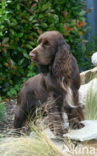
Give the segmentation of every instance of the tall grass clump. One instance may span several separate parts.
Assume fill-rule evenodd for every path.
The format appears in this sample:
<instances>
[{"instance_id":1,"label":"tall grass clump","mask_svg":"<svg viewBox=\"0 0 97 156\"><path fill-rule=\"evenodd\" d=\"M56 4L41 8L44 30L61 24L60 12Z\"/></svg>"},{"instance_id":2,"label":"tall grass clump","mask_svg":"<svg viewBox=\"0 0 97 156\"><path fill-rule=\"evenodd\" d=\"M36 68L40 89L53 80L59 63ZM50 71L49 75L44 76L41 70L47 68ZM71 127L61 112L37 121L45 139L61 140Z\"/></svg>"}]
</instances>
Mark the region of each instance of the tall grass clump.
<instances>
[{"instance_id":1,"label":"tall grass clump","mask_svg":"<svg viewBox=\"0 0 97 156\"><path fill-rule=\"evenodd\" d=\"M32 125L33 132L35 136L31 138L32 137L25 136L14 138L15 137L9 138L4 139L4 142L2 139L0 146L0 155L3 156L3 155L10 156L63 156L63 155L55 146L47 136L45 133L40 131L36 126Z\"/></svg>"},{"instance_id":2,"label":"tall grass clump","mask_svg":"<svg viewBox=\"0 0 97 156\"><path fill-rule=\"evenodd\" d=\"M5 116L6 112L5 103L1 101L3 100L0 98L0 122L2 122Z\"/></svg>"},{"instance_id":3,"label":"tall grass clump","mask_svg":"<svg viewBox=\"0 0 97 156\"><path fill-rule=\"evenodd\" d=\"M86 107L87 117L85 117L89 120L96 120L97 118L97 90L95 86L96 85L92 83L89 89L87 96L86 103Z\"/></svg>"}]
</instances>

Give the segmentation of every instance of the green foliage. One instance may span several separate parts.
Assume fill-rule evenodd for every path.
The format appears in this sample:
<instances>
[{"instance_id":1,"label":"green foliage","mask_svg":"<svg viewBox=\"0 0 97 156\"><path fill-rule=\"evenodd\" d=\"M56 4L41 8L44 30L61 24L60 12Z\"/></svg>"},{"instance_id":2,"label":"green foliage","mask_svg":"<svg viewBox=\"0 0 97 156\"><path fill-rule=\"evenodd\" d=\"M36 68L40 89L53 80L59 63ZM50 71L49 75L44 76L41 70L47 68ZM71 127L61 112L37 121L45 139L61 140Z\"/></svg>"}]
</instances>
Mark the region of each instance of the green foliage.
<instances>
[{"instance_id":1,"label":"green foliage","mask_svg":"<svg viewBox=\"0 0 97 156\"><path fill-rule=\"evenodd\" d=\"M2 122L2 120L3 120L5 116L6 110L4 102L3 103L1 97L0 99L0 122Z\"/></svg>"},{"instance_id":2,"label":"green foliage","mask_svg":"<svg viewBox=\"0 0 97 156\"><path fill-rule=\"evenodd\" d=\"M77 50L79 56L78 61L79 66L80 66L82 71L85 70L87 70L93 68L94 66L91 61L91 57L93 53L97 52L97 36L93 36L91 40L89 41L85 40L87 41L84 40L82 45L78 47L80 48Z\"/></svg>"},{"instance_id":3,"label":"green foliage","mask_svg":"<svg viewBox=\"0 0 97 156\"><path fill-rule=\"evenodd\" d=\"M38 0L40 1L34 0L35 1L27 0L14 0L16 1L8 0L2 0L0 3L0 38L0 86L2 93L2 95L12 96L16 96L17 93L20 88L22 83L28 78L36 74L37 73L37 69L35 65L36 64L30 64L29 52L37 45L37 39L39 35L45 31L50 30L57 30L61 32L64 36L65 40L71 45L71 49L72 53L77 57L78 60L80 52L77 55L77 45L82 42L82 36L85 32L86 30L84 27L86 23L85 22L85 18L84 18L86 11L83 10L84 4L82 1L76 0L70 0L72 1L64 0L58 1L48 0L50 1L44 0Z\"/></svg>"},{"instance_id":4,"label":"green foliage","mask_svg":"<svg viewBox=\"0 0 97 156\"><path fill-rule=\"evenodd\" d=\"M89 41L86 45L86 54L87 62L91 63L89 64L91 68L92 66L93 68L93 64L91 62L91 57L93 53L97 52L97 36L93 36L91 41Z\"/></svg>"}]
</instances>

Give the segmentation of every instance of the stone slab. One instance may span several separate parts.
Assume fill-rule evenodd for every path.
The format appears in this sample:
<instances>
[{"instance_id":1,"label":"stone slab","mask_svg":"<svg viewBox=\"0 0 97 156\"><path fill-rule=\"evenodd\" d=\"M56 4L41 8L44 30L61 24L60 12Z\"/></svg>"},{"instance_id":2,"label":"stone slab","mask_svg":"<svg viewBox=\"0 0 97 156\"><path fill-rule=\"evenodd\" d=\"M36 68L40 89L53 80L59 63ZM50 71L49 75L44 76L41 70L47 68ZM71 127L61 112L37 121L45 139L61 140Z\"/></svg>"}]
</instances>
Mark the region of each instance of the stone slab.
<instances>
[{"instance_id":1,"label":"stone slab","mask_svg":"<svg viewBox=\"0 0 97 156\"><path fill-rule=\"evenodd\" d=\"M81 122L85 124L85 127L81 129L75 130L70 130L70 132L66 134L64 134L64 137L67 137L73 140L83 141L94 140L92 139L97 139L97 120L84 120L86 121Z\"/></svg>"}]
</instances>

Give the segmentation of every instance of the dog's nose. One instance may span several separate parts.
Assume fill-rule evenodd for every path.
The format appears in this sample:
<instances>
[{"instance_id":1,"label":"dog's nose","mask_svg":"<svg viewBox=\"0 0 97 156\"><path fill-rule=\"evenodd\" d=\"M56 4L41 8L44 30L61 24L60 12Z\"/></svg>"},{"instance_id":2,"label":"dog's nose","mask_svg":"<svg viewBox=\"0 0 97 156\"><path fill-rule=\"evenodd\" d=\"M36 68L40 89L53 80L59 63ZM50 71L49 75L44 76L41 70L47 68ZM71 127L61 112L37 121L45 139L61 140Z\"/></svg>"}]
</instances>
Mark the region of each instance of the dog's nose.
<instances>
[{"instance_id":1,"label":"dog's nose","mask_svg":"<svg viewBox=\"0 0 97 156\"><path fill-rule=\"evenodd\" d=\"M32 50L29 54L30 57L32 62L36 62L37 60L37 52L34 50Z\"/></svg>"},{"instance_id":2,"label":"dog's nose","mask_svg":"<svg viewBox=\"0 0 97 156\"><path fill-rule=\"evenodd\" d=\"M34 54L32 50L29 54L30 57L35 57L36 54L35 53Z\"/></svg>"}]
</instances>

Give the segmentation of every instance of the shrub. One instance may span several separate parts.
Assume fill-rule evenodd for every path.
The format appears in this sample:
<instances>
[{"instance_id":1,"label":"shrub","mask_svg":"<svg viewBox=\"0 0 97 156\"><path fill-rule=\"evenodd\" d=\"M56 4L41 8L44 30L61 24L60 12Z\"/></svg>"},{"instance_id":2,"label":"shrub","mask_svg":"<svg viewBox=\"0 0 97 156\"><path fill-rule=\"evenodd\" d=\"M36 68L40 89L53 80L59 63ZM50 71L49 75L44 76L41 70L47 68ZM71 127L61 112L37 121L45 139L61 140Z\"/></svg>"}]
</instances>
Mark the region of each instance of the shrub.
<instances>
[{"instance_id":1,"label":"shrub","mask_svg":"<svg viewBox=\"0 0 97 156\"><path fill-rule=\"evenodd\" d=\"M91 63L91 57L93 53L97 52L97 36L93 36L93 37L86 45L85 55L87 60L88 64L89 67L93 68L94 65Z\"/></svg>"},{"instance_id":2,"label":"shrub","mask_svg":"<svg viewBox=\"0 0 97 156\"><path fill-rule=\"evenodd\" d=\"M85 33L86 29L84 27L86 23L85 24L85 19L84 17L86 12L87 11L83 10L84 5L84 2L77 0L73 0L69 1L65 0L58 1L48 0L50 1L44 0L39 1L35 0L34 1L28 0L14 0L16 1L8 0L2 0L0 3L1 8L0 11L0 17L1 15L0 21L1 25L0 26L0 51L1 49L0 56L1 61L0 64L0 86L2 93L2 95L12 96L16 96L17 95L17 91L21 88L21 84L29 77L33 76L38 72L36 67L34 63L31 67L29 56L29 51L35 47L37 43L37 39L39 35L45 31L50 30L57 30L61 32L64 36L65 40L71 45L71 50L78 60L81 59L82 55L81 52L77 53L77 48L78 44L82 42L82 38L81 36Z\"/></svg>"},{"instance_id":3,"label":"shrub","mask_svg":"<svg viewBox=\"0 0 97 156\"><path fill-rule=\"evenodd\" d=\"M94 66L91 61L91 57L94 52L97 52L97 37L95 36L94 36L90 39L92 40L86 41L88 40L84 41L85 42L81 45L79 45L79 49L77 49L77 52L81 54L79 55L80 57L78 59L78 63L81 71L90 69L94 67Z\"/></svg>"},{"instance_id":4,"label":"shrub","mask_svg":"<svg viewBox=\"0 0 97 156\"><path fill-rule=\"evenodd\" d=\"M4 119L6 111L4 101L3 103L1 97L0 100L0 121L1 123L3 119Z\"/></svg>"}]
</instances>

